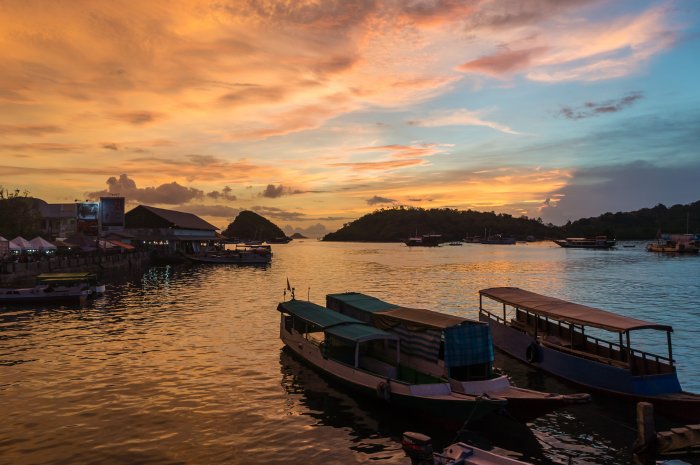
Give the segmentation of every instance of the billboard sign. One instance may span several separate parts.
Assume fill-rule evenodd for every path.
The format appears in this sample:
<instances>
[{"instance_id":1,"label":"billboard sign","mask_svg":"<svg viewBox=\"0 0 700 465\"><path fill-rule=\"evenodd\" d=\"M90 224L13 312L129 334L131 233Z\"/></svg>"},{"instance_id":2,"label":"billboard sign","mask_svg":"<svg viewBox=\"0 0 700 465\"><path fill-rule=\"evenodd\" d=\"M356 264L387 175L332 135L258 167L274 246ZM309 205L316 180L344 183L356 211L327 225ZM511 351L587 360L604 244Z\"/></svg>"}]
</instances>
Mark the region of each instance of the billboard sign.
<instances>
[{"instance_id":1,"label":"billboard sign","mask_svg":"<svg viewBox=\"0 0 700 465\"><path fill-rule=\"evenodd\" d=\"M76 215L77 231L86 235L96 236L98 232L99 206L98 202L81 202L76 204Z\"/></svg>"},{"instance_id":2,"label":"billboard sign","mask_svg":"<svg viewBox=\"0 0 700 465\"><path fill-rule=\"evenodd\" d=\"M125 197L100 197L100 219L101 229L104 231L110 231L123 230L125 222Z\"/></svg>"}]
</instances>

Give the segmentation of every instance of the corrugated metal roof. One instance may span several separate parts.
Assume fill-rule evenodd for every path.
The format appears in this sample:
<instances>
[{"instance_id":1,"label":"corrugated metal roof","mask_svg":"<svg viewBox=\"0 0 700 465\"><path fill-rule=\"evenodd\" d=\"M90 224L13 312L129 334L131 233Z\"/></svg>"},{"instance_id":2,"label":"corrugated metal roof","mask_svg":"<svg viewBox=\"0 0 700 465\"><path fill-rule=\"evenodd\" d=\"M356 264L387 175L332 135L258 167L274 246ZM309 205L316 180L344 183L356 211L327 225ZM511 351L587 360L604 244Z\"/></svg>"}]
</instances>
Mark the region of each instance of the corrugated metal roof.
<instances>
[{"instance_id":1,"label":"corrugated metal roof","mask_svg":"<svg viewBox=\"0 0 700 465\"><path fill-rule=\"evenodd\" d=\"M334 326L325 330L326 333L340 338L356 342L362 342L379 339L386 339L399 340L398 336L365 324L360 322L355 323L351 323Z\"/></svg>"},{"instance_id":2,"label":"corrugated metal roof","mask_svg":"<svg viewBox=\"0 0 700 465\"><path fill-rule=\"evenodd\" d=\"M285 311L293 315L297 316L322 328L326 328L340 324L359 323L359 321L355 319L310 302L297 300L289 300L291 301L281 302L278 306L278 311Z\"/></svg>"},{"instance_id":3,"label":"corrugated metal roof","mask_svg":"<svg viewBox=\"0 0 700 465\"><path fill-rule=\"evenodd\" d=\"M658 324L616 314L597 308L578 304L555 298L542 295L514 287L499 287L480 290L480 294L506 304L554 319L586 326L594 327L614 332L622 332L639 329L654 329L672 331L672 326Z\"/></svg>"},{"instance_id":4,"label":"corrugated metal roof","mask_svg":"<svg viewBox=\"0 0 700 465\"><path fill-rule=\"evenodd\" d=\"M360 342L377 339L388 339L397 340L398 336L376 328L352 318L308 301L290 300L291 301L281 302L278 306L278 310L283 311L307 321L322 328L328 334L351 341Z\"/></svg>"},{"instance_id":5,"label":"corrugated metal roof","mask_svg":"<svg viewBox=\"0 0 700 465\"><path fill-rule=\"evenodd\" d=\"M220 229L191 213L175 211L143 205L141 205L135 208L143 208L171 223L172 227L183 229L208 230L217 230Z\"/></svg>"},{"instance_id":6,"label":"corrugated metal roof","mask_svg":"<svg viewBox=\"0 0 700 465\"><path fill-rule=\"evenodd\" d=\"M360 310L371 312L384 311L398 307L397 305L388 303L374 297L355 292L346 292L348 293L330 294L326 296L327 300L336 300L345 304L350 305Z\"/></svg>"}]
</instances>

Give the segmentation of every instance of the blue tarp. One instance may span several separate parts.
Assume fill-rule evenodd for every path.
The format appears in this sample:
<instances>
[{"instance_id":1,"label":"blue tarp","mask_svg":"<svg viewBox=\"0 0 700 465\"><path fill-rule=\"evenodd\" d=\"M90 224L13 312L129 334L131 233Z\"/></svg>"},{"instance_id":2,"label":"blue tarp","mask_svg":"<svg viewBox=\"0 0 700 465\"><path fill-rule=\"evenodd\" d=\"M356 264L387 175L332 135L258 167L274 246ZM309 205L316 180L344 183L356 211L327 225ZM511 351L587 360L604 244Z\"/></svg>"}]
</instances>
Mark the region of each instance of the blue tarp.
<instances>
[{"instance_id":1,"label":"blue tarp","mask_svg":"<svg viewBox=\"0 0 700 465\"><path fill-rule=\"evenodd\" d=\"M465 324L444 329L445 349L444 359L446 367L453 367L480 364L493 362L494 358L493 342L490 329L487 324Z\"/></svg>"}]
</instances>

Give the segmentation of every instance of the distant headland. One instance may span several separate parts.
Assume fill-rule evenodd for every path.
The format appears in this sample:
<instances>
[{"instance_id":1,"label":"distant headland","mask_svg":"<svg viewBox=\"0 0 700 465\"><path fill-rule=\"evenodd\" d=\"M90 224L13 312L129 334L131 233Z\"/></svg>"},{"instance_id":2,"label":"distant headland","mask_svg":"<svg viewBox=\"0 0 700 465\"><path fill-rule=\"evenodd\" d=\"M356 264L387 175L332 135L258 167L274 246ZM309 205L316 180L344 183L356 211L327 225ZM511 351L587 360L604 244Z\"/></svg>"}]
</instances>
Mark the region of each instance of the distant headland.
<instances>
[{"instance_id":1,"label":"distant headland","mask_svg":"<svg viewBox=\"0 0 700 465\"><path fill-rule=\"evenodd\" d=\"M516 217L504 213L482 212L444 208L425 209L402 206L377 210L345 225L337 231L326 235L322 240L329 241L396 242L404 240L411 235L441 234L444 241L455 241L470 236L501 234L523 240L527 238L548 239L576 236L587 236L604 235L622 240L642 240L654 238L660 232L700 232L700 200L690 204L667 207L663 204L630 212L606 213L597 217L580 219L562 226L543 223L541 219L531 219L526 216Z\"/></svg>"}]
</instances>

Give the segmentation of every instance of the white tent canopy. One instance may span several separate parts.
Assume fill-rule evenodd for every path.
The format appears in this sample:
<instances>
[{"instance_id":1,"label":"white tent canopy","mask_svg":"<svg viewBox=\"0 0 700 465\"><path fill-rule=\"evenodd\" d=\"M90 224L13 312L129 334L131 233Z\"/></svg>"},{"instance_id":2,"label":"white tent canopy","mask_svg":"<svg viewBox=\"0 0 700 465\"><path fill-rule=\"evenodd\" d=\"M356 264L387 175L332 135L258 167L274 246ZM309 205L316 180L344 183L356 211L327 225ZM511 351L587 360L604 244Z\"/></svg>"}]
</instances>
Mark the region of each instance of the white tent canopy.
<instances>
[{"instance_id":1,"label":"white tent canopy","mask_svg":"<svg viewBox=\"0 0 700 465\"><path fill-rule=\"evenodd\" d=\"M7 239L1 236L0 237L0 242L7 241L9 242Z\"/></svg>"},{"instance_id":2,"label":"white tent canopy","mask_svg":"<svg viewBox=\"0 0 700 465\"><path fill-rule=\"evenodd\" d=\"M35 249L34 248L31 243L22 237L18 236L11 240L9 246L10 244L10 250L15 250L19 251Z\"/></svg>"},{"instance_id":3,"label":"white tent canopy","mask_svg":"<svg viewBox=\"0 0 700 465\"><path fill-rule=\"evenodd\" d=\"M30 241L29 242L34 249L41 250L57 250L56 246L50 242L46 240L41 237L37 236Z\"/></svg>"}]
</instances>

